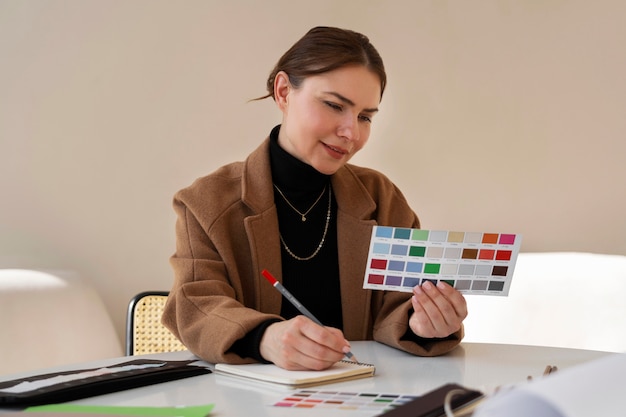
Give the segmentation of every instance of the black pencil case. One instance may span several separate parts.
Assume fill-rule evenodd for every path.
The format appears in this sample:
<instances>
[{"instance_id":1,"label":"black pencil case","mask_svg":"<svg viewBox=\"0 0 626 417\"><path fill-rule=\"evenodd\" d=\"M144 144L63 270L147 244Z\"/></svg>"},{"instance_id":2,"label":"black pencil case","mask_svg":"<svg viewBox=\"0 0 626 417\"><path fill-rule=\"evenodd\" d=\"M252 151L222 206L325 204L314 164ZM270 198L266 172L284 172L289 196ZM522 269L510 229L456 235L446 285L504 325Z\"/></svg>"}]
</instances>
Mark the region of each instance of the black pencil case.
<instances>
[{"instance_id":1,"label":"black pencil case","mask_svg":"<svg viewBox=\"0 0 626 417\"><path fill-rule=\"evenodd\" d=\"M198 360L166 361L146 359L140 359L89 369L82 369L36 375L23 378L0 382L0 406L25 406L58 403L156 384L204 374L211 373L211 370L204 366L191 365ZM24 384L20 390L17 384Z\"/></svg>"}]
</instances>

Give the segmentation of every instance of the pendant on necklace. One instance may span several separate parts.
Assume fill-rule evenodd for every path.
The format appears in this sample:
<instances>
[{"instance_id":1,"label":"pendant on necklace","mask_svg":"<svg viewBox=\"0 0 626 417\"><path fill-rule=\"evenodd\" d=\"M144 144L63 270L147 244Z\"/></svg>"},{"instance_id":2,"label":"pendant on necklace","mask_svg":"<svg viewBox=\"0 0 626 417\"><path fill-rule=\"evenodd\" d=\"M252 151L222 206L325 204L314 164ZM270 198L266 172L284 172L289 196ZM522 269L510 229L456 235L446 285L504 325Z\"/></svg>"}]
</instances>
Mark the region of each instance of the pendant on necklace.
<instances>
[{"instance_id":1,"label":"pendant on necklace","mask_svg":"<svg viewBox=\"0 0 626 417\"><path fill-rule=\"evenodd\" d=\"M303 214L302 216L302 220L301 218L302 222L305 222L307 220L305 216Z\"/></svg>"}]
</instances>

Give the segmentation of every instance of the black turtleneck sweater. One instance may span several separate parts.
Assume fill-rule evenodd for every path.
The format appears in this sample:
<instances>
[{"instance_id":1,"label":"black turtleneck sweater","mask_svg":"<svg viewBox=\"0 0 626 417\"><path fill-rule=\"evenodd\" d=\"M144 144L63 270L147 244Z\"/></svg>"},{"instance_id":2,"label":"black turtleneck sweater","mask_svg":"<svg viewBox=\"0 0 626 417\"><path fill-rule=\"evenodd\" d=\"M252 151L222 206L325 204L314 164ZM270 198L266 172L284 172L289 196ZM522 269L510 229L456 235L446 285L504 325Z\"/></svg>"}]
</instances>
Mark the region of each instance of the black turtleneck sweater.
<instances>
[{"instance_id":1,"label":"black turtleneck sweater","mask_svg":"<svg viewBox=\"0 0 626 417\"><path fill-rule=\"evenodd\" d=\"M281 253L283 285L326 326L343 329L340 293L336 221L337 203L331 191L331 214L325 239L322 247L316 255L309 260L297 260L284 247L285 243L292 253L301 258L307 258L314 253L323 237L329 203L330 176L319 172L309 165L297 159L281 148L278 143L279 125L272 130L270 137L270 157L273 183L283 192L284 198L274 187L274 197L277 208L280 233L284 242L281 246ZM261 325L233 345L232 351L243 357L251 357L260 361L264 361L259 352L259 344L264 331L274 320ZM301 313L283 297L281 312L282 317L289 319ZM306 217L306 221L288 204L287 199L302 214L311 208Z\"/></svg>"},{"instance_id":2,"label":"black turtleneck sweater","mask_svg":"<svg viewBox=\"0 0 626 417\"><path fill-rule=\"evenodd\" d=\"M279 128L275 128L271 133L270 152L273 184L281 190L286 199L275 188L274 192L278 215L280 232L284 242L281 249L283 285L325 325L343 329L339 283L339 273L336 225L337 203L330 192L330 218L325 240L320 251L311 260L297 260L284 248L285 244L298 258L307 258L315 252L323 237L329 209L330 176L319 172L309 165L295 158L280 147L277 140ZM283 299L281 311L281 315L288 319L300 314L287 300ZM288 204L287 199L299 212L305 213L321 195L321 197L306 216L306 221Z\"/></svg>"}]
</instances>

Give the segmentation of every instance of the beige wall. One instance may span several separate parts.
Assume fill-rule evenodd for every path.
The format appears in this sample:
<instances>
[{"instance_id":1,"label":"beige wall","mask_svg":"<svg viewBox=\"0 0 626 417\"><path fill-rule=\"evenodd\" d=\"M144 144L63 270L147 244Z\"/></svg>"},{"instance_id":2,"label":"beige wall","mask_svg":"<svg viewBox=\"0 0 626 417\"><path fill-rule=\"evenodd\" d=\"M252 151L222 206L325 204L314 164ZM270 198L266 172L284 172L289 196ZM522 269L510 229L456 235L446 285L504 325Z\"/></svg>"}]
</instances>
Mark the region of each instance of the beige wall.
<instances>
[{"instance_id":1,"label":"beige wall","mask_svg":"<svg viewBox=\"0 0 626 417\"><path fill-rule=\"evenodd\" d=\"M382 169L402 188L427 228L522 233L524 251L582 251L626 254L626 194L623 187L626 176L626 47L626 3L620 0L534 1L492 0L455 1L275 0L268 1L50 0L0 0L0 267L67 268L77 270L100 290L122 334L126 304L132 295L144 289L169 289L172 275L167 259L173 251L174 215L170 204L173 192L224 163L245 157L280 119L271 101L247 103L248 99L264 94L265 77L280 54L310 27L321 24L353 28L368 34L385 59L390 80L369 144L353 162Z\"/></svg>"}]
</instances>

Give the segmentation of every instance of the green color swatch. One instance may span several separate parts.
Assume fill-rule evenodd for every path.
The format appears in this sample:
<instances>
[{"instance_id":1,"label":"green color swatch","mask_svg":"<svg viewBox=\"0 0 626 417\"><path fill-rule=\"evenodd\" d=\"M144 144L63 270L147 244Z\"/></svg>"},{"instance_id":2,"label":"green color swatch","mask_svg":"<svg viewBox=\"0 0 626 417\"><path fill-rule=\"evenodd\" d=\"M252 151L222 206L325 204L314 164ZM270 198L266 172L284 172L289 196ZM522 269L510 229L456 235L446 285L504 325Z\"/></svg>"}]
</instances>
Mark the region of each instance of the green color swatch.
<instances>
[{"instance_id":1,"label":"green color swatch","mask_svg":"<svg viewBox=\"0 0 626 417\"><path fill-rule=\"evenodd\" d=\"M25 410L26 412L69 413L112 415L135 416L158 417L205 417L212 411L214 404L195 406L163 407L135 406L113 406L91 405L67 404L54 404L30 407Z\"/></svg>"}]
</instances>

